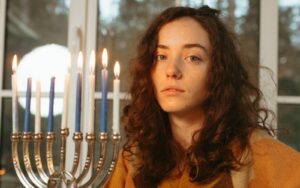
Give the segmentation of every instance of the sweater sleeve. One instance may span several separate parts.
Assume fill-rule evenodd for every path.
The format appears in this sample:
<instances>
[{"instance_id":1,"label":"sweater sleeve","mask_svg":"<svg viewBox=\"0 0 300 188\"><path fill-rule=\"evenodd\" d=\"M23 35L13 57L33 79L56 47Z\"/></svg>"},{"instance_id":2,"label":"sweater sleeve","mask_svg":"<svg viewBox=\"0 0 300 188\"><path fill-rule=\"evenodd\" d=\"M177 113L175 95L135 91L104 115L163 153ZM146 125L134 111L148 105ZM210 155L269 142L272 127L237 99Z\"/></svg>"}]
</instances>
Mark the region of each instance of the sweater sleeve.
<instances>
[{"instance_id":1,"label":"sweater sleeve","mask_svg":"<svg viewBox=\"0 0 300 188\"><path fill-rule=\"evenodd\" d=\"M269 138L267 139L262 139L252 144L252 149L253 165L252 163L253 175L252 179L250 182L249 187L280 188L300 188L300 154L288 146L274 139Z\"/></svg>"}]
</instances>

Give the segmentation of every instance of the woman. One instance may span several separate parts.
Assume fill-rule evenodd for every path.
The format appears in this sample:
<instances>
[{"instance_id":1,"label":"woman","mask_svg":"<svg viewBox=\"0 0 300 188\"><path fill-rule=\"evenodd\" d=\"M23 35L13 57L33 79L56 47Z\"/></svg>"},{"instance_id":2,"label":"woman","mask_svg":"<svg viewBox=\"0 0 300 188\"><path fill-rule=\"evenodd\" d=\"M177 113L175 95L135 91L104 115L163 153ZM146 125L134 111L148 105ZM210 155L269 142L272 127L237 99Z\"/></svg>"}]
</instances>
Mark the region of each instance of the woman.
<instances>
[{"instance_id":1,"label":"woman","mask_svg":"<svg viewBox=\"0 0 300 188\"><path fill-rule=\"evenodd\" d=\"M182 7L170 8L166 10L154 20L139 43L137 55L133 62L133 80L130 92L132 97L130 103L124 110L124 117L125 130L127 139L108 187L170 187L296 187L300 187L300 154L271 137L272 132L267 127L266 119L270 113L267 109L260 108L261 92L249 82L248 75L243 67L232 35L218 18L219 12L206 6L197 9Z\"/></svg>"}]
</instances>

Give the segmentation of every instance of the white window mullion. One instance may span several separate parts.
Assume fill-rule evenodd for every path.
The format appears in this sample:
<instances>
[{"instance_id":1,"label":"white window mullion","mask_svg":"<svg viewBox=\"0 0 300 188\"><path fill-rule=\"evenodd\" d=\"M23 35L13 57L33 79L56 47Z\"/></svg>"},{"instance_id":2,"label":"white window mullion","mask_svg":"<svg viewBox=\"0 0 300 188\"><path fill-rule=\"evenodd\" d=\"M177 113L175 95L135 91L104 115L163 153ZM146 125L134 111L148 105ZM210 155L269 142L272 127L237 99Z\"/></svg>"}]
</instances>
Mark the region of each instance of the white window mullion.
<instances>
[{"instance_id":1,"label":"white window mullion","mask_svg":"<svg viewBox=\"0 0 300 188\"><path fill-rule=\"evenodd\" d=\"M277 78L278 44L278 4L277 0L261 0L260 3L260 28L259 61L260 66L259 73L259 87L263 93L265 98L265 106L273 111L277 117ZM277 128L277 121L272 122L273 128ZM266 67L272 71L270 71L262 67Z\"/></svg>"},{"instance_id":2,"label":"white window mullion","mask_svg":"<svg viewBox=\"0 0 300 188\"><path fill-rule=\"evenodd\" d=\"M67 155L66 159L73 159L75 150L74 145L72 138L75 131L75 108L76 102L75 104L76 97L75 93L76 93L77 65L78 52L82 50L85 55L84 46L85 40L84 42L86 19L86 1L71 1L70 8L69 16L68 37L68 47L71 54L71 59L70 82L70 94L68 100L69 100L68 124L70 135L67 144ZM66 167L68 171L72 168L72 160L66 160ZM79 169L81 169L82 164L79 164ZM82 160L79 161L82 162Z\"/></svg>"},{"instance_id":3,"label":"white window mullion","mask_svg":"<svg viewBox=\"0 0 300 188\"><path fill-rule=\"evenodd\" d=\"M5 47L4 49L5 39L5 29L6 11L6 0L0 0L0 93L4 92L3 91L3 76L4 60L4 53ZM2 120L2 95L0 95L0 135L2 134L1 131L2 130L1 127L5 125L3 125L1 124ZM1 140L0 143L1 145Z\"/></svg>"},{"instance_id":4,"label":"white window mullion","mask_svg":"<svg viewBox=\"0 0 300 188\"><path fill-rule=\"evenodd\" d=\"M3 76L4 60L4 54L5 34L5 29L6 11L6 0L0 0L0 50L0 59L1 63L0 70L0 82L1 90L2 92L3 82Z\"/></svg>"},{"instance_id":5,"label":"white window mullion","mask_svg":"<svg viewBox=\"0 0 300 188\"><path fill-rule=\"evenodd\" d=\"M278 96L277 98L277 102L281 104L300 104L300 96Z\"/></svg>"},{"instance_id":6,"label":"white window mullion","mask_svg":"<svg viewBox=\"0 0 300 188\"><path fill-rule=\"evenodd\" d=\"M83 72L84 70L83 85L83 100L82 117L83 121L82 130L85 134L86 133L88 132L89 124L89 107L90 109L89 100L89 82L90 64L89 60L91 51L94 50L96 53L97 31L97 0L88 0L86 6L86 16L84 39L85 42L84 47L85 55L84 53L85 62ZM82 161L86 160L87 149L87 145L88 144L84 143L82 149ZM89 179L92 174L91 168L89 173L83 181L84 182L85 182ZM97 136L98 130L96 126L94 130L96 134L96 138L97 140Z\"/></svg>"}]
</instances>

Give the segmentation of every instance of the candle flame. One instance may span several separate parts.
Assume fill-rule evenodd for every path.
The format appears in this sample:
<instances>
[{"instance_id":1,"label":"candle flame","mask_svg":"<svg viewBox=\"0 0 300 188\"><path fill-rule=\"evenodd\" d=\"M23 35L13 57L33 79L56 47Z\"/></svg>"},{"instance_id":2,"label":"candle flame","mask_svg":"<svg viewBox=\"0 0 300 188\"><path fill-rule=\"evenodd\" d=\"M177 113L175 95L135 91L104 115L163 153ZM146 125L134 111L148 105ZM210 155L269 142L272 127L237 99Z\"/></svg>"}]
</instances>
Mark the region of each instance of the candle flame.
<instances>
[{"instance_id":1,"label":"candle flame","mask_svg":"<svg viewBox=\"0 0 300 188\"><path fill-rule=\"evenodd\" d=\"M83 66L83 55L81 51L80 50L78 57L78 71L82 71L81 70Z\"/></svg>"},{"instance_id":2,"label":"candle flame","mask_svg":"<svg viewBox=\"0 0 300 188\"><path fill-rule=\"evenodd\" d=\"M93 50L90 55L90 73L93 74L94 74L95 68L95 51Z\"/></svg>"},{"instance_id":3,"label":"candle flame","mask_svg":"<svg viewBox=\"0 0 300 188\"><path fill-rule=\"evenodd\" d=\"M105 48L103 49L102 58L102 64L104 68L107 68L108 62L108 56L107 49Z\"/></svg>"},{"instance_id":4,"label":"candle flame","mask_svg":"<svg viewBox=\"0 0 300 188\"><path fill-rule=\"evenodd\" d=\"M15 73L17 68L17 56L16 53L13 57L12 67L13 73Z\"/></svg>"},{"instance_id":5,"label":"candle flame","mask_svg":"<svg viewBox=\"0 0 300 188\"><path fill-rule=\"evenodd\" d=\"M119 61L116 61L114 68L114 73L116 78L118 78L120 74L120 66Z\"/></svg>"}]
</instances>

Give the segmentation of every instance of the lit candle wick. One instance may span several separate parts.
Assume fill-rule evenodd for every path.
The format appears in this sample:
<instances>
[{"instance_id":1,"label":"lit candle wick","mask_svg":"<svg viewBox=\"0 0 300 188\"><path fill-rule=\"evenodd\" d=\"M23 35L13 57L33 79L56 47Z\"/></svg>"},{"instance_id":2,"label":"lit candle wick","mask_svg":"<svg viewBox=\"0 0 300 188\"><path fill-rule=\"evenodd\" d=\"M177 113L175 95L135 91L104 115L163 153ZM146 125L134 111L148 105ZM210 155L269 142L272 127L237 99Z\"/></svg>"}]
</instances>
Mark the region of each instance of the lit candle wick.
<instances>
[{"instance_id":1,"label":"lit candle wick","mask_svg":"<svg viewBox=\"0 0 300 188\"><path fill-rule=\"evenodd\" d=\"M114 70L115 78L118 79L120 74L120 66L119 61L116 61L114 68Z\"/></svg>"},{"instance_id":2,"label":"lit candle wick","mask_svg":"<svg viewBox=\"0 0 300 188\"><path fill-rule=\"evenodd\" d=\"M12 69L13 73L16 73L17 65L17 55L14 55L13 58Z\"/></svg>"},{"instance_id":3,"label":"lit candle wick","mask_svg":"<svg viewBox=\"0 0 300 188\"><path fill-rule=\"evenodd\" d=\"M108 64L108 55L107 50L105 47L102 54L102 64L104 69L106 69Z\"/></svg>"}]
</instances>

